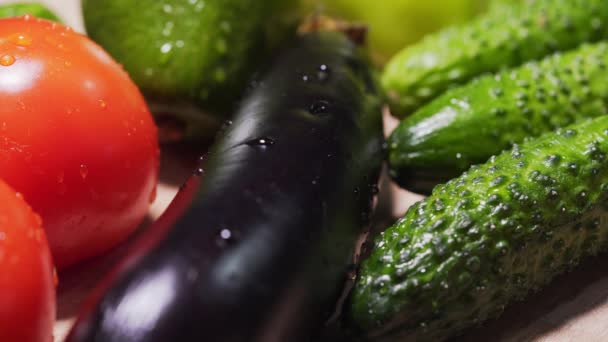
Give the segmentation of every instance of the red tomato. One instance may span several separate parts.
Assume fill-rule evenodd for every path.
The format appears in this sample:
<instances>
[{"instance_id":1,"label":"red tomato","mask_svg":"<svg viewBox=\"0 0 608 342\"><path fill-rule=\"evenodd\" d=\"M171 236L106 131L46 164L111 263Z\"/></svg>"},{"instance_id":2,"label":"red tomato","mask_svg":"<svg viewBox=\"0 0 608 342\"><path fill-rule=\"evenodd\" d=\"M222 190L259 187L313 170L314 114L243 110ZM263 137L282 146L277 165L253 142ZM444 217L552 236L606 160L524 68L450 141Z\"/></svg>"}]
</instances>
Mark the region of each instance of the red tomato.
<instances>
[{"instance_id":1,"label":"red tomato","mask_svg":"<svg viewBox=\"0 0 608 342\"><path fill-rule=\"evenodd\" d=\"M100 47L86 37L58 24L26 16L18 18L0 20L0 177L25 196L32 207L42 216L55 264L61 268L86 258L101 254L125 239L141 222L154 195L158 176L159 156L156 127L140 92L120 66Z\"/></svg>"},{"instance_id":2,"label":"red tomato","mask_svg":"<svg viewBox=\"0 0 608 342\"><path fill-rule=\"evenodd\" d=\"M51 342L53 325L55 316L55 290L51 257L39 215L35 214L23 199L22 195L9 188L5 183L0 181L0 341L7 342Z\"/></svg>"}]
</instances>

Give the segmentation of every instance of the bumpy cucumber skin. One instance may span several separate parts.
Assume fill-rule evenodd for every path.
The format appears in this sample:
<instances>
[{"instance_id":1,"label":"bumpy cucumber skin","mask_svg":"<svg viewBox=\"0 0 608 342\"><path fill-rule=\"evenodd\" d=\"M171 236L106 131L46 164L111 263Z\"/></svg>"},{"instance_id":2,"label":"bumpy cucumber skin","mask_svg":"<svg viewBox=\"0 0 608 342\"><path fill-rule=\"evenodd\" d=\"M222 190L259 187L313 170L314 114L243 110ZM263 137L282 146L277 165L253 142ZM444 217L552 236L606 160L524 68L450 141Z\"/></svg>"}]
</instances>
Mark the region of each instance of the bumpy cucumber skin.
<instances>
[{"instance_id":1,"label":"bumpy cucumber skin","mask_svg":"<svg viewBox=\"0 0 608 342\"><path fill-rule=\"evenodd\" d=\"M564 54L558 53L539 62L530 62L514 70L481 77L465 86L449 91L401 122L389 139L388 146L390 174L402 186L418 193L429 193L435 185L458 176L471 165L484 162L490 157L529 137L534 137L585 118L592 118L608 113L608 43L585 44L577 49Z\"/></svg>"},{"instance_id":2,"label":"bumpy cucumber skin","mask_svg":"<svg viewBox=\"0 0 608 342\"><path fill-rule=\"evenodd\" d=\"M574 48L585 42L594 42L608 37L608 6L604 0L530 0L515 3L511 6L496 5L493 10L464 26L454 27L429 36L418 44L404 49L389 62L382 77L382 83L389 96L392 114L399 117L405 117L447 89L466 82L486 72L494 72L506 67L518 66L527 61L541 58L553 52L566 50Z\"/></svg>"},{"instance_id":3,"label":"bumpy cucumber skin","mask_svg":"<svg viewBox=\"0 0 608 342\"><path fill-rule=\"evenodd\" d=\"M41 4L37 3L16 3L0 6L0 18L12 17L30 14L38 18L46 19L51 21L60 22L60 19L51 11L47 8Z\"/></svg>"},{"instance_id":4,"label":"bumpy cucumber skin","mask_svg":"<svg viewBox=\"0 0 608 342\"><path fill-rule=\"evenodd\" d=\"M608 246L608 117L598 117L543 136L490 159L487 164L474 167L460 177L435 188L431 196L411 207L405 217L377 238L371 256L362 263L359 279L351 298L350 316L355 326L367 335L381 341L396 341L409 337L415 340L442 340L489 318L499 315L507 303L523 299L526 294L537 290L556 275L574 266L584 257L596 254Z\"/></svg>"},{"instance_id":5,"label":"bumpy cucumber skin","mask_svg":"<svg viewBox=\"0 0 608 342\"><path fill-rule=\"evenodd\" d=\"M176 116L188 125L186 135L195 136L213 135L222 118L229 114L236 101L246 87L251 72L257 69L267 52L265 36L268 26L275 23L272 41L276 42L288 35L281 14L297 7L298 0L244 1L240 0L83 0L83 13L88 34L122 64L147 97L155 114Z\"/></svg>"}]
</instances>

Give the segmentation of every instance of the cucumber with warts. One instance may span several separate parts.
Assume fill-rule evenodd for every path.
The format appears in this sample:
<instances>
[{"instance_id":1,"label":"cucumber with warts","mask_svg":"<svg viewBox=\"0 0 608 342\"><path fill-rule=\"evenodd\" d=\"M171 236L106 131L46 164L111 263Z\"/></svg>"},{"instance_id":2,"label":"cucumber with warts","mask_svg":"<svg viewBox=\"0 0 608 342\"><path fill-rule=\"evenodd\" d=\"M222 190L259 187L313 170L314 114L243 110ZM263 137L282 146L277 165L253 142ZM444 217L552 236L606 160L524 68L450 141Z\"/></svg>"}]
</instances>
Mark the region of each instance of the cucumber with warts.
<instances>
[{"instance_id":1,"label":"cucumber with warts","mask_svg":"<svg viewBox=\"0 0 608 342\"><path fill-rule=\"evenodd\" d=\"M353 293L349 312L352 326L362 334L377 341L424 340L442 340L501 313L505 306L539 289L558 274L575 266L581 260L608 248L608 117L603 116L573 125L525 143L490 159L486 164L473 167L461 176L435 188L431 196L410 208L404 218L376 238L371 256L362 263L358 281Z\"/></svg>"},{"instance_id":2,"label":"cucumber with warts","mask_svg":"<svg viewBox=\"0 0 608 342\"><path fill-rule=\"evenodd\" d=\"M594 42L608 38L608 4L603 0L528 0L516 2L510 5L496 5L492 10L466 25L451 28L429 36L420 43L404 49L389 62L382 76L382 82L390 101L392 114L401 117L405 117L449 88L466 82L481 74L519 65L531 60L539 59L554 52L572 49L586 42Z\"/></svg>"},{"instance_id":3,"label":"cucumber with warts","mask_svg":"<svg viewBox=\"0 0 608 342\"><path fill-rule=\"evenodd\" d=\"M429 193L435 185L456 177L474 164L483 163L490 157L529 137L534 137L583 119L596 117L608 113L608 44L603 42L584 46L566 53L558 53L539 62L530 62L519 68L479 78L465 86L449 91L422 108L413 115L403 120L390 137L388 145L390 170L391 176L402 186L418 193Z\"/></svg>"}]
</instances>

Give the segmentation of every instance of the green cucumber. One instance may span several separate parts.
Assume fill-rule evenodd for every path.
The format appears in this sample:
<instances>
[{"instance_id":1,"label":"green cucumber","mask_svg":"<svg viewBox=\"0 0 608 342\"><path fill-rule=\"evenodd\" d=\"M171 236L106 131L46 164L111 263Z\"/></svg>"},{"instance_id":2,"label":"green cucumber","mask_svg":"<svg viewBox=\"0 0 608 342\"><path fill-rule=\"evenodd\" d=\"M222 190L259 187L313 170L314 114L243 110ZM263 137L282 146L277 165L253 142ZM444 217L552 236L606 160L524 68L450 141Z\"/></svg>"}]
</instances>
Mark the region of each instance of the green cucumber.
<instances>
[{"instance_id":1,"label":"green cucumber","mask_svg":"<svg viewBox=\"0 0 608 342\"><path fill-rule=\"evenodd\" d=\"M285 24L285 20L292 18L292 12L296 11L298 0L270 0L262 1L228 0L85 0L82 3L86 29L89 35L121 63L145 95L153 112L159 119L162 134L166 116L179 121L180 137L197 139L212 137L219 126L227 117L247 86L247 81L271 50L270 42L277 44L295 30L295 26Z\"/></svg>"},{"instance_id":2,"label":"green cucumber","mask_svg":"<svg viewBox=\"0 0 608 342\"><path fill-rule=\"evenodd\" d=\"M418 193L429 193L433 186L457 176L474 164L485 162L490 157L529 137L537 136L584 118L591 118L608 113L608 43L586 44L575 50L563 54L558 53L539 62L530 62L516 69L482 77L462 87L449 91L422 108L413 115L403 120L390 137L388 144L390 171L392 177L402 186Z\"/></svg>"},{"instance_id":3,"label":"green cucumber","mask_svg":"<svg viewBox=\"0 0 608 342\"><path fill-rule=\"evenodd\" d=\"M514 3L510 6L504 5L495 5L493 10L464 26L450 28L428 37L418 44L404 49L389 62L382 76L382 82L390 101L392 114L401 117L408 115L449 88L464 83L481 74L519 65L525 62L541 58L553 52L572 49L585 42L593 42L608 38L608 5L605 0L529 0Z\"/></svg>"},{"instance_id":4,"label":"green cucumber","mask_svg":"<svg viewBox=\"0 0 608 342\"><path fill-rule=\"evenodd\" d=\"M358 281L353 292L349 308L351 323L365 335L381 341L400 341L408 336L416 340L442 340L499 314L511 302L522 299L529 293L538 289L560 273L574 266L585 257L596 254L608 247L608 117L604 116L570 126L515 147L482 165L473 167L460 177L435 188L431 196L410 208L404 218L376 238L371 256L362 263Z\"/></svg>"},{"instance_id":5,"label":"green cucumber","mask_svg":"<svg viewBox=\"0 0 608 342\"><path fill-rule=\"evenodd\" d=\"M0 6L0 18L13 17L29 14L39 18L45 19L57 22L61 22L57 15L47 8L41 4L35 2L31 3L14 3Z\"/></svg>"}]
</instances>

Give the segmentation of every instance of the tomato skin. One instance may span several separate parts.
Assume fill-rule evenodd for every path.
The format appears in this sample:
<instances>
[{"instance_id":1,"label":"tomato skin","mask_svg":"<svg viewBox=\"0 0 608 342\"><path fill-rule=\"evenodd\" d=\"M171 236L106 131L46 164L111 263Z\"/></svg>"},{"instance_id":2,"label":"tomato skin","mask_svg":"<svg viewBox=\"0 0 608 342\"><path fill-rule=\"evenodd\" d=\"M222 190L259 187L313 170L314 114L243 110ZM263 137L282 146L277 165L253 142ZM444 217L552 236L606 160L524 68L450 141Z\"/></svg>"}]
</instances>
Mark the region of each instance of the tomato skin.
<instances>
[{"instance_id":1,"label":"tomato skin","mask_svg":"<svg viewBox=\"0 0 608 342\"><path fill-rule=\"evenodd\" d=\"M83 259L101 254L122 241L137 227L144 217L154 194L158 177L159 153L156 128L142 95L121 67L100 47L84 36L56 23L25 16L26 17L0 20L0 177L26 197L33 208L42 216L55 263L61 269Z\"/></svg>"},{"instance_id":2,"label":"tomato skin","mask_svg":"<svg viewBox=\"0 0 608 342\"><path fill-rule=\"evenodd\" d=\"M0 181L0 341L7 342L52 342L52 332L55 316L55 288L54 273L49 249L44 231L41 226L41 219L29 206L24 200L21 194L17 193L4 182Z\"/></svg>"}]
</instances>

